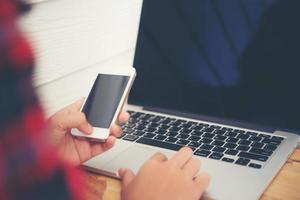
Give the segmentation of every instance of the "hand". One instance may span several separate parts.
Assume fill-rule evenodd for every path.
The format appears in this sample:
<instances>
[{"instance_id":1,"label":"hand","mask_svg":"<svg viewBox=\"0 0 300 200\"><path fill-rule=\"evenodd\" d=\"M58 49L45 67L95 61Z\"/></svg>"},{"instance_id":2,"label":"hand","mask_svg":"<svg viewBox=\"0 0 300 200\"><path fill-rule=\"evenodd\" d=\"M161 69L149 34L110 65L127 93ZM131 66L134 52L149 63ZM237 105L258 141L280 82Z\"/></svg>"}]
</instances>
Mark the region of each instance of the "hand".
<instances>
[{"instance_id":1,"label":"hand","mask_svg":"<svg viewBox=\"0 0 300 200\"><path fill-rule=\"evenodd\" d=\"M129 170L123 169L119 169L119 174L122 179L122 200L141 200L139 199L148 200L166 200L170 199L175 200L199 200L209 183L209 177L207 173L202 173L195 177L199 169L200 165L199 159L195 158L190 148L185 147L179 150L169 161L166 156L160 153L157 153L144 164L136 176Z\"/></svg>"},{"instance_id":2,"label":"hand","mask_svg":"<svg viewBox=\"0 0 300 200\"><path fill-rule=\"evenodd\" d=\"M70 133L71 128L78 128L82 132L88 134L92 134L93 128L88 122L84 114L85 113L80 112L80 109L85 99L82 99L66 107L59 111L49 118L48 123L50 132L49 134L50 140L54 144L58 151L59 156L63 159L75 165L78 165L83 162L111 148L114 144L117 136L119 136L122 132L121 127L117 125L113 125L110 129L110 135L107 140L103 143L96 142L92 142L84 138L79 138L73 137ZM125 112L119 114L118 123L125 123L129 118L129 114Z\"/></svg>"}]
</instances>

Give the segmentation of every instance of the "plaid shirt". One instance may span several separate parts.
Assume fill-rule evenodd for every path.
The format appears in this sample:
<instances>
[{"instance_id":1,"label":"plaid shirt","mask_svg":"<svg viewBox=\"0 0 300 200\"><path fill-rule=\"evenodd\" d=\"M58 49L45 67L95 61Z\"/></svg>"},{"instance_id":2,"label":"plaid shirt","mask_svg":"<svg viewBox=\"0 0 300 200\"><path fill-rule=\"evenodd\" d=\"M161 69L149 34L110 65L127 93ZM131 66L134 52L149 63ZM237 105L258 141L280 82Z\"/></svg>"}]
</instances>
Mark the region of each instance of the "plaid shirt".
<instances>
[{"instance_id":1,"label":"plaid shirt","mask_svg":"<svg viewBox=\"0 0 300 200\"><path fill-rule=\"evenodd\" d=\"M45 136L45 125L43 113L33 87L31 78L34 64L33 59L33 55L30 47L18 29L16 22L19 14L29 9L29 6L21 2L21 0L0 0L0 199L82 199L82 176L78 174L77 170L59 161L53 149L46 143Z\"/></svg>"}]
</instances>

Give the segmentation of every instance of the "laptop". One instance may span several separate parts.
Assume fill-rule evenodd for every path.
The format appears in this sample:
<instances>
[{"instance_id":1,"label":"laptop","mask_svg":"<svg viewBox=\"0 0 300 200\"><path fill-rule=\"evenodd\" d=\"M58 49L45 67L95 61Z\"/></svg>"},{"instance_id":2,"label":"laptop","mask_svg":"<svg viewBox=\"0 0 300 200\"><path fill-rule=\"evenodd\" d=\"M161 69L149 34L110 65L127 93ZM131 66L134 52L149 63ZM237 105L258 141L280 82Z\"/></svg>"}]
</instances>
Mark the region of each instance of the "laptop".
<instances>
[{"instance_id":1,"label":"laptop","mask_svg":"<svg viewBox=\"0 0 300 200\"><path fill-rule=\"evenodd\" d=\"M205 194L208 198L223 200L249 200L258 199L297 146L300 127L298 114L300 109L298 92L296 81L297 74L298 58L291 53L299 46L299 33L293 25L297 23L299 13L294 9L296 1L268 1L254 0L250 1L194 0L185 1L173 0L144 0L134 61L137 77L132 89L126 108L131 114L129 122L122 126L124 131L113 148L104 154L95 157L83 164L88 169L117 178L119 168L126 167L137 172L144 162L157 152L161 152L171 158L182 146L189 146L194 151L194 156L201 160L201 170L209 172L211 178L211 182Z\"/></svg>"}]
</instances>

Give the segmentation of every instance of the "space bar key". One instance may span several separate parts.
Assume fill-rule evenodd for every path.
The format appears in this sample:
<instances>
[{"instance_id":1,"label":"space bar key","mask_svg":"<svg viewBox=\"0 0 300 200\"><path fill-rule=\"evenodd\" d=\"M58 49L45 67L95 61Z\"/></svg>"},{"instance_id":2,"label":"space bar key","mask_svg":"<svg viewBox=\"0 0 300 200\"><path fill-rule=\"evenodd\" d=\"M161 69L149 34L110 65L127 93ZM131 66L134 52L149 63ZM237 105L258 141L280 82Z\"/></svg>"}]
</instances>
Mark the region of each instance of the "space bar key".
<instances>
[{"instance_id":1,"label":"space bar key","mask_svg":"<svg viewBox=\"0 0 300 200\"><path fill-rule=\"evenodd\" d=\"M159 147L172 150L177 151L183 146L181 146L176 144L168 143L160 141L147 138L141 137L143 138L141 138L135 142L138 143L149 145L152 146Z\"/></svg>"}]
</instances>

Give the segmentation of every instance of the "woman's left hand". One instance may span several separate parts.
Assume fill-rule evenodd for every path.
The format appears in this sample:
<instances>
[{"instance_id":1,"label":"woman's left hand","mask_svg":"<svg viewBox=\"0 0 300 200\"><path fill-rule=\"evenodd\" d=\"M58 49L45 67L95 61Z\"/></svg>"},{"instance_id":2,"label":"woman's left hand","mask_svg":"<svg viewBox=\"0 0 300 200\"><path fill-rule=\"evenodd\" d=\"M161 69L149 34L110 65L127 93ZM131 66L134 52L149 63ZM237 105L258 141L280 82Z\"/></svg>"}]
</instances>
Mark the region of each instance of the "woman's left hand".
<instances>
[{"instance_id":1,"label":"woman's left hand","mask_svg":"<svg viewBox=\"0 0 300 200\"><path fill-rule=\"evenodd\" d=\"M59 111L49 118L48 123L50 132L49 135L50 139L58 151L58 154L62 159L75 165L78 165L87 160L99 154L100 154L113 147L117 137L123 132L120 126L115 124L110 129L110 135L105 142L98 142L90 141L84 138L77 138L71 135L70 130L73 128L77 128L82 132L86 134L92 134L93 128L88 122L84 114L80 110L81 107L85 99L82 99L66 107ZM129 114L126 112L120 112L118 119L118 124L121 124L127 122L129 118Z\"/></svg>"}]
</instances>

